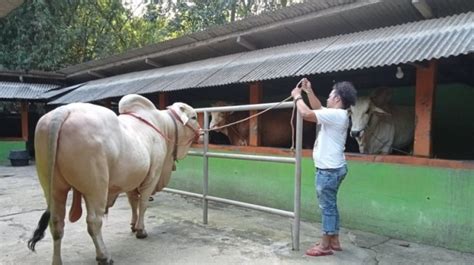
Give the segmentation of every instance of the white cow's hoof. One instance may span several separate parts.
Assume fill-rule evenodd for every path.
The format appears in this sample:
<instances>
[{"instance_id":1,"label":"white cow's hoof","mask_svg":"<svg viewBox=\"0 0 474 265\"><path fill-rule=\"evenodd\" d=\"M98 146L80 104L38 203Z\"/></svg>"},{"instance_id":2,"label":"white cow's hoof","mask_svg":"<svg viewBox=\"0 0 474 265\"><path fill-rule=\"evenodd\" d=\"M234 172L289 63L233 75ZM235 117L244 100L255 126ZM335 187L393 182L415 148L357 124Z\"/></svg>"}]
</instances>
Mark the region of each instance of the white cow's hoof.
<instances>
[{"instance_id":1,"label":"white cow's hoof","mask_svg":"<svg viewBox=\"0 0 474 265\"><path fill-rule=\"evenodd\" d=\"M147 233L146 232L144 229L137 229L136 232L136 238L141 239L143 239L147 237Z\"/></svg>"}]
</instances>

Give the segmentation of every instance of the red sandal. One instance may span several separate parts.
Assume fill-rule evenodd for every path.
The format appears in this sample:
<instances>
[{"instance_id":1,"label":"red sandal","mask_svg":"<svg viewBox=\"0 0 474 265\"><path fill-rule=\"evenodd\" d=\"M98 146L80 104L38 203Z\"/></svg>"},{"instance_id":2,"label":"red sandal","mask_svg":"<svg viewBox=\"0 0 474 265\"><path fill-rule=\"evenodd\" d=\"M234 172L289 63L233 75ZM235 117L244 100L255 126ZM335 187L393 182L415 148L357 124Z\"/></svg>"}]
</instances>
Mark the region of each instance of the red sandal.
<instances>
[{"instance_id":1,"label":"red sandal","mask_svg":"<svg viewBox=\"0 0 474 265\"><path fill-rule=\"evenodd\" d=\"M305 254L309 256L313 256L317 257L318 256L322 256L333 255L334 253L330 249L326 250L320 248L319 245L315 245L306 251Z\"/></svg>"},{"instance_id":2,"label":"red sandal","mask_svg":"<svg viewBox=\"0 0 474 265\"><path fill-rule=\"evenodd\" d=\"M342 251L343 249L339 246L340 247L330 246L331 249L335 251ZM315 244L315 246L319 246L321 244L319 242Z\"/></svg>"}]
</instances>

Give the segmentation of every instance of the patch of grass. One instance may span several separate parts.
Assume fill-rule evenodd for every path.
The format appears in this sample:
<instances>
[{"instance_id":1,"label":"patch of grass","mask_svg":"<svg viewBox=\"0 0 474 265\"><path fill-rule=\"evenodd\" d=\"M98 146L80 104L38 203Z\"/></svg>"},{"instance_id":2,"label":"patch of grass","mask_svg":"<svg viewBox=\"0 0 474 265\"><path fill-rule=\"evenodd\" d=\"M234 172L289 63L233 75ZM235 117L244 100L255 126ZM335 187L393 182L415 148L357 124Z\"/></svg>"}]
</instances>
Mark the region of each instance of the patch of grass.
<instances>
[{"instance_id":1,"label":"patch of grass","mask_svg":"<svg viewBox=\"0 0 474 265\"><path fill-rule=\"evenodd\" d=\"M12 150L24 150L25 148L25 142L23 141L0 141L0 165L5 165L9 164L9 158L8 160L9 152Z\"/></svg>"}]
</instances>

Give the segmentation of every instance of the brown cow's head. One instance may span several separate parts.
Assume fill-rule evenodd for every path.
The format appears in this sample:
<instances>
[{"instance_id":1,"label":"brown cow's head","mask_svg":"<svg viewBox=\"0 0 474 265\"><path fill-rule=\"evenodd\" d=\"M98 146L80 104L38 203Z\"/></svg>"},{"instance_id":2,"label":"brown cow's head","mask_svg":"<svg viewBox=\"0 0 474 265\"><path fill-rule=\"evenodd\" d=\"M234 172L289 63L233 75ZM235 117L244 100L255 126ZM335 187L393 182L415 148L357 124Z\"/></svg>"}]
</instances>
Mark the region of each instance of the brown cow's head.
<instances>
[{"instance_id":1,"label":"brown cow's head","mask_svg":"<svg viewBox=\"0 0 474 265\"><path fill-rule=\"evenodd\" d=\"M224 125L227 124L228 120L228 116L234 112L211 112L211 119L209 127L210 129L214 129ZM213 106L211 107L227 106L231 105L230 104L223 101L219 101L211 105ZM221 132L227 135L227 130L225 129L221 129L223 130L216 130L217 132Z\"/></svg>"}]
</instances>

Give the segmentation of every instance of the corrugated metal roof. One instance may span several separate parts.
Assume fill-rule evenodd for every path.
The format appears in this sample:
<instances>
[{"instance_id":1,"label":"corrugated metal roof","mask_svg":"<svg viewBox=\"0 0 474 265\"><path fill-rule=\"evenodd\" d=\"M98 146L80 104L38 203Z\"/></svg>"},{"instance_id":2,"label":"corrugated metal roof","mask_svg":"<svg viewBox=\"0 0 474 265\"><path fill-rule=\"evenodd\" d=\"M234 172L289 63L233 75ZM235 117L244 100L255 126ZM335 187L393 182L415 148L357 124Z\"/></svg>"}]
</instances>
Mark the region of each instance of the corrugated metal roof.
<instances>
[{"instance_id":1,"label":"corrugated metal roof","mask_svg":"<svg viewBox=\"0 0 474 265\"><path fill-rule=\"evenodd\" d=\"M47 84L22 83L12 82L8 82L0 81L0 99L26 99L30 100L41 99L48 99L44 95L45 92L52 90L59 87L59 85Z\"/></svg>"},{"instance_id":2,"label":"corrugated metal roof","mask_svg":"<svg viewBox=\"0 0 474 265\"><path fill-rule=\"evenodd\" d=\"M328 48L315 54L311 60L294 75L302 75L359 69L372 67L376 67L441 58L456 55L466 54L474 52L473 38L474 32L474 13L470 13L439 19L429 20L413 23L335 37L336 41Z\"/></svg>"},{"instance_id":3,"label":"corrugated metal roof","mask_svg":"<svg viewBox=\"0 0 474 265\"><path fill-rule=\"evenodd\" d=\"M198 61L174 66L122 75L89 82L64 97L58 99L52 103L66 103L78 101L90 101L115 96L120 96L130 93L147 93L161 91L168 91L189 88L204 87L265 80L293 76L353 70L434 59L470 53L474 52L473 36L474 30L474 12L444 18L428 20L372 30L281 46Z\"/></svg>"}]
</instances>

